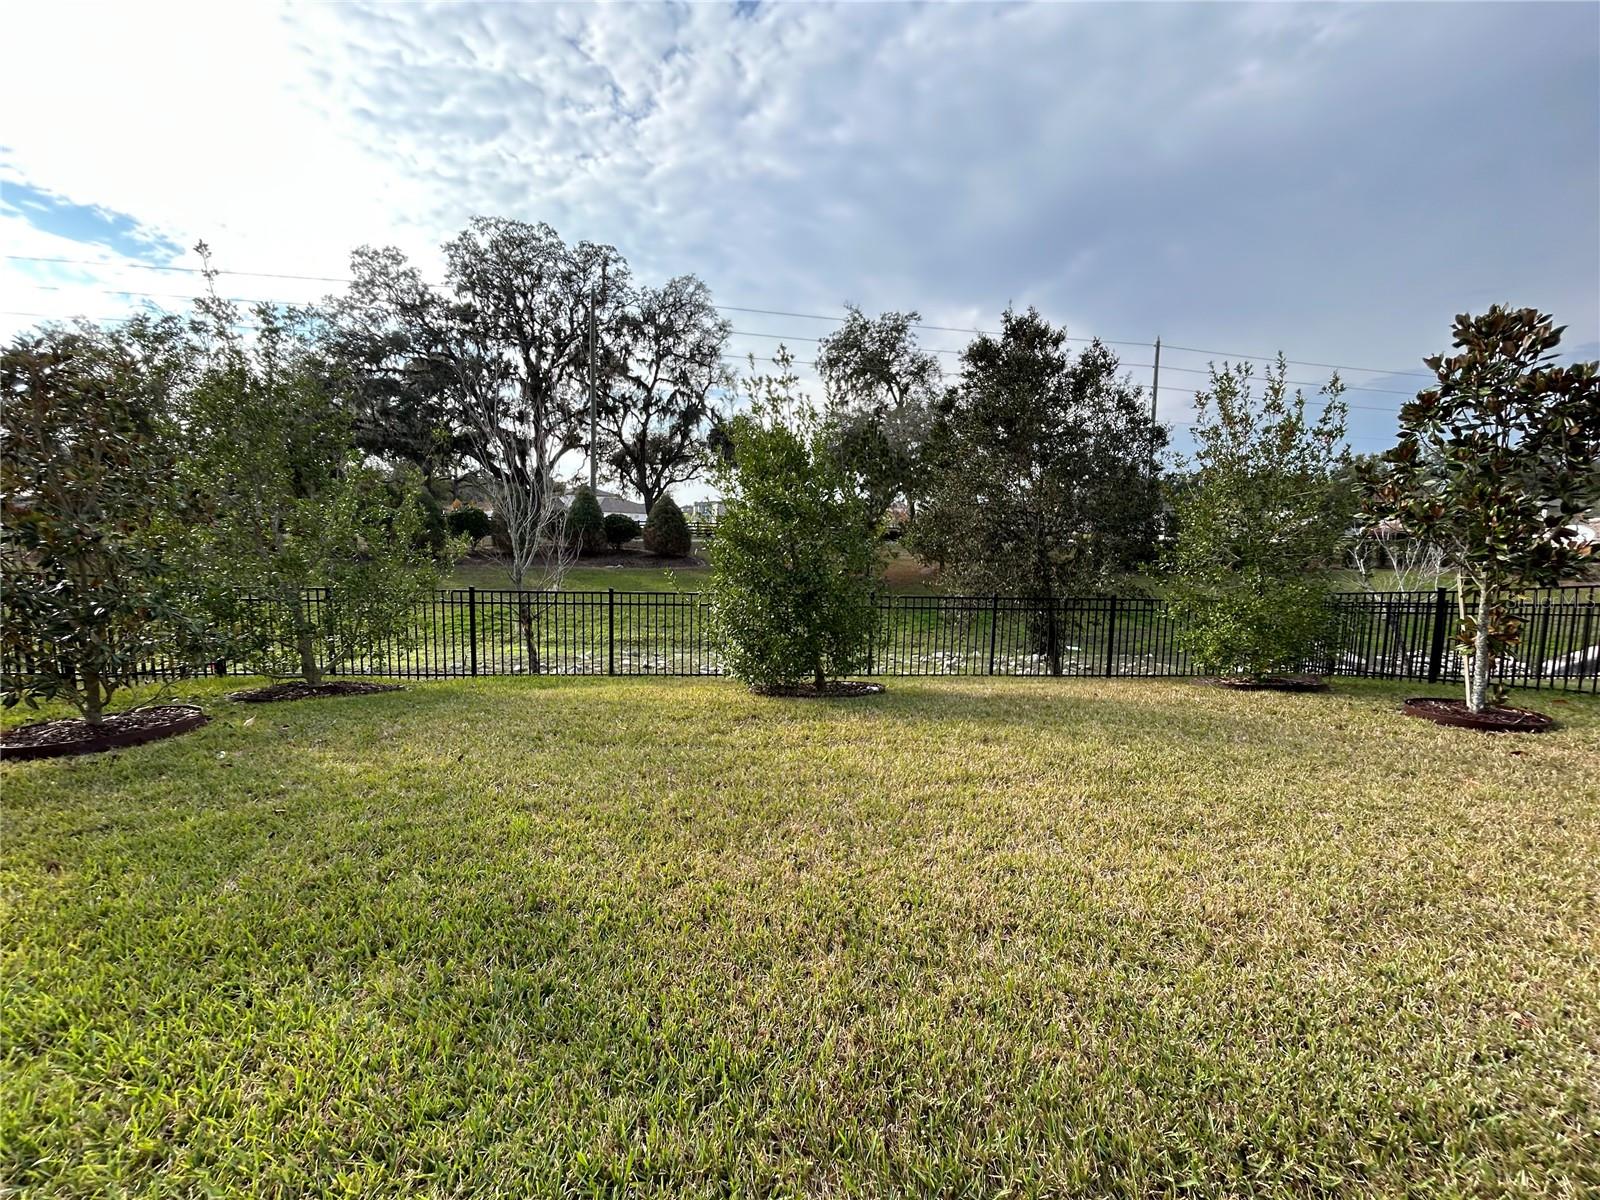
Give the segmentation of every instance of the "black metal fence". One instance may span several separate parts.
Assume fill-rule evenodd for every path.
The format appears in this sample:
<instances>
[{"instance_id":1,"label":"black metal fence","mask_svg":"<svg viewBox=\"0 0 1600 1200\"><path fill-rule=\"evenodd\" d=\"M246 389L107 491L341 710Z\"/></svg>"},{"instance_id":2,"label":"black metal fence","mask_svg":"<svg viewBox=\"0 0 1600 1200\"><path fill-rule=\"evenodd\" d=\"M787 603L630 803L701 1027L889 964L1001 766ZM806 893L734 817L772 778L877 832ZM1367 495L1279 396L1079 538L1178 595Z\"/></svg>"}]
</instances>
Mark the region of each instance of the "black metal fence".
<instances>
[{"instance_id":1,"label":"black metal fence","mask_svg":"<svg viewBox=\"0 0 1600 1200\"><path fill-rule=\"evenodd\" d=\"M406 633L338 666L337 675L438 678L527 674L655 676L714 675L724 673L703 597L696 593L609 591L527 592L470 588L438 592L417 606ZM1146 597L1064 598L1051 607L1017 596L881 596L867 673L880 676L1038 676L1169 677L1197 673L1179 644L1177 625L1164 600ZM1461 679L1461 658L1454 652L1455 600L1452 591L1351 593L1333 596L1333 635L1301 668L1318 674L1439 682ZM1588 586L1530 592L1513 606L1524 627L1516 652L1497 664L1496 678L1510 685L1600 691L1600 587ZM228 663L228 673L247 673L247 665ZM327 601L310 593L313 610Z\"/></svg>"}]
</instances>

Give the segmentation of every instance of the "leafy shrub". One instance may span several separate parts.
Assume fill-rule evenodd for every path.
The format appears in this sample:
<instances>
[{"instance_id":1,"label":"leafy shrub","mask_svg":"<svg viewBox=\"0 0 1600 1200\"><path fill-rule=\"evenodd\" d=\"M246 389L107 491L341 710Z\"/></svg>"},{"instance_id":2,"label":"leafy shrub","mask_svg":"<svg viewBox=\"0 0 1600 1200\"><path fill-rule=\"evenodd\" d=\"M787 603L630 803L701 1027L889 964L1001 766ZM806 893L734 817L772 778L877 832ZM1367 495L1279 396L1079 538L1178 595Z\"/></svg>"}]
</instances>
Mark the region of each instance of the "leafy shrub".
<instances>
[{"instance_id":1,"label":"leafy shrub","mask_svg":"<svg viewBox=\"0 0 1600 1200\"><path fill-rule=\"evenodd\" d=\"M4 582L0 635L4 705L58 699L71 704L88 724L100 725L115 693L137 681L139 665L155 657L193 661L199 654L200 627L189 617L162 525L184 501L173 485L172 439L163 435L161 404L165 389L141 339L168 336L169 326L141 324L121 333L59 328L19 337L0 352L0 493L4 500L0 553Z\"/></svg>"},{"instance_id":2,"label":"leafy shrub","mask_svg":"<svg viewBox=\"0 0 1600 1200\"><path fill-rule=\"evenodd\" d=\"M234 332L240 318L235 306L212 296L200 304L209 321L203 368L176 399L186 454L178 464L178 484L208 509L208 519L186 529L188 566L207 591L206 603L218 628L244 631L226 653L261 674L298 677L313 685L355 658L406 643L414 636L413 605L435 589L458 546L447 542L443 556L431 549L424 489L410 487L397 504L387 480L365 463L353 440L348 405L330 388L305 317L263 318L258 337L246 344Z\"/></svg>"},{"instance_id":3,"label":"leafy shrub","mask_svg":"<svg viewBox=\"0 0 1600 1200\"><path fill-rule=\"evenodd\" d=\"M1194 472L1171 497L1177 532L1167 563L1173 575L1169 596L1180 643L1202 670L1256 678L1304 664L1322 641L1330 616L1324 570L1336 560L1349 520L1333 481L1347 454L1343 447L1345 409L1337 376L1321 391L1328 401L1315 421L1308 421L1304 395L1289 392L1282 358L1267 373L1262 400L1252 398L1250 366L1213 368L1210 387L1196 394Z\"/></svg>"},{"instance_id":4,"label":"leafy shrub","mask_svg":"<svg viewBox=\"0 0 1600 1200\"><path fill-rule=\"evenodd\" d=\"M787 370L782 376L750 381L752 408L729 425L733 456L719 465L716 478L728 502L710 550L713 569L709 589L712 623L730 671L752 686L768 687L808 682L821 686L829 679L858 672L866 665L875 617L874 589L877 560L877 531L866 504L846 476L816 420L807 413L792 415L795 379Z\"/></svg>"},{"instance_id":5,"label":"leafy shrub","mask_svg":"<svg viewBox=\"0 0 1600 1200\"><path fill-rule=\"evenodd\" d=\"M390 505L398 512L409 504L416 508L414 520L418 527L414 535L416 548L427 551L436 556L442 556L446 553L451 533L446 515L439 501L422 481L413 468L399 472L389 480L387 488Z\"/></svg>"},{"instance_id":6,"label":"leafy shrub","mask_svg":"<svg viewBox=\"0 0 1600 1200\"><path fill-rule=\"evenodd\" d=\"M644 546L647 552L663 556L682 557L691 553L692 543L686 519L679 507L670 495L663 495L649 512L643 532Z\"/></svg>"},{"instance_id":7,"label":"leafy shrub","mask_svg":"<svg viewBox=\"0 0 1600 1200\"><path fill-rule=\"evenodd\" d=\"M581 553L594 553L603 546L605 537L603 512L592 490L585 485L578 488L573 497L566 516L566 533L573 546Z\"/></svg>"},{"instance_id":8,"label":"leafy shrub","mask_svg":"<svg viewBox=\"0 0 1600 1200\"><path fill-rule=\"evenodd\" d=\"M640 536L643 528L633 517L619 512L605 515L604 522L604 532L607 543L614 549L620 550L622 546Z\"/></svg>"},{"instance_id":9,"label":"leafy shrub","mask_svg":"<svg viewBox=\"0 0 1600 1200\"><path fill-rule=\"evenodd\" d=\"M492 521L488 514L481 509L474 506L463 506L450 512L446 518L451 536L467 538L470 546L475 546L483 539L490 536L492 531Z\"/></svg>"}]
</instances>

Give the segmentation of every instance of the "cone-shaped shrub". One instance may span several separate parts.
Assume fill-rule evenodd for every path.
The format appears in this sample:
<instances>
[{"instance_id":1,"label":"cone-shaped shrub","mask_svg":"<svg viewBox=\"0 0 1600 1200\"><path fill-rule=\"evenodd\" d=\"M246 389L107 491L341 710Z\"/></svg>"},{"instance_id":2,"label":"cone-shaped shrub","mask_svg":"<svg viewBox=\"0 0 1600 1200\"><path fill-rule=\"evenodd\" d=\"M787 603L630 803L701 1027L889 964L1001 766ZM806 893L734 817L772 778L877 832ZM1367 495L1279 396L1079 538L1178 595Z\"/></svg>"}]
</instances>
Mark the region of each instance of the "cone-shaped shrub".
<instances>
[{"instance_id":1,"label":"cone-shaped shrub","mask_svg":"<svg viewBox=\"0 0 1600 1200\"><path fill-rule=\"evenodd\" d=\"M597 499L592 491L585 485L578 488L572 499L567 515L566 524L567 535L580 554L597 553L605 543L604 516Z\"/></svg>"},{"instance_id":2,"label":"cone-shaped shrub","mask_svg":"<svg viewBox=\"0 0 1600 1200\"><path fill-rule=\"evenodd\" d=\"M687 523L682 511L670 495L663 495L650 511L644 529L643 538L646 551L653 554L676 557L687 556L691 551L691 539Z\"/></svg>"}]
</instances>

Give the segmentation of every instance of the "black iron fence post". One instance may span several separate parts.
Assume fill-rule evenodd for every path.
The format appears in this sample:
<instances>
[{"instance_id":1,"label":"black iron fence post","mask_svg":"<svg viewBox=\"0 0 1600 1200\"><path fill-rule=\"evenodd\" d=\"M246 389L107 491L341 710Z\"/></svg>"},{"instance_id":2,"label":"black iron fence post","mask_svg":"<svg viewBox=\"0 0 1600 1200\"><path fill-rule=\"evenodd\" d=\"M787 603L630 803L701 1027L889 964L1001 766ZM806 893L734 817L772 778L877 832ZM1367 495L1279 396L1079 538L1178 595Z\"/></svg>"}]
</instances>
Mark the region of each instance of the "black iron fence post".
<instances>
[{"instance_id":1,"label":"black iron fence post","mask_svg":"<svg viewBox=\"0 0 1600 1200\"><path fill-rule=\"evenodd\" d=\"M1591 646L1591 629L1596 608L1595 602L1590 601L1585 607L1581 633L1576 654L1578 673L1577 677L1580 688L1585 673L1588 659L1588 652ZM1571 662L1565 672L1566 678L1571 679ZM1596 678L1600 678L1599 671Z\"/></svg>"},{"instance_id":2,"label":"black iron fence post","mask_svg":"<svg viewBox=\"0 0 1600 1200\"><path fill-rule=\"evenodd\" d=\"M874 619L868 640L866 674L871 675L875 674L875 646L880 626L887 626L883 619L883 597L875 595L873 605Z\"/></svg>"},{"instance_id":3,"label":"black iron fence post","mask_svg":"<svg viewBox=\"0 0 1600 1200\"><path fill-rule=\"evenodd\" d=\"M1551 605L1547 603L1541 606L1541 626L1534 661L1534 681L1533 686L1537 688L1543 685L1544 675L1544 667L1549 644L1551 620Z\"/></svg>"},{"instance_id":4,"label":"black iron fence post","mask_svg":"<svg viewBox=\"0 0 1600 1200\"><path fill-rule=\"evenodd\" d=\"M1114 657L1116 630L1116 621L1118 609L1118 600L1117 596L1111 596L1109 603L1107 624L1106 647L1104 674L1108 679L1114 675Z\"/></svg>"},{"instance_id":5,"label":"black iron fence post","mask_svg":"<svg viewBox=\"0 0 1600 1200\"><path fill-rule=\"evenodd\" d=\"M474 678L479 674L478 658L477 615L476 592L475 585L468 588L469 596L469 631L470 653L470 672Z\"/></svg>"},{"instance_id":6,"label":"black iron fence post","mask_svg":"<svg viewBox=\"0 0 1600 1200\"><path fill-rule=\"evenodd\" d=\"M615 675L616 671L615 652L615 589L608 588L607 616L608 620L608 675Z\"/></svg>"},{"instance_id":7,"label":"black iron fence post","mask_svg":"<svg viewBox=\"0 0 1600 1200\"><path fill-rule=\"evenodd\" d=\"M1433 624L1428 673L1428 682L1431 684L1439 682L1442 671L1446 632L1449 616L1448 589L1440 587L1436 589Z\"/></svg>"},{"instance_id":8,"label":"black iron fence post","mask_svg":"<svg viewBox=\"0 0 1600 1200\"><path fill-rule=\"evenodd\" d=\"M989 643L988 672L991 676L995 674L996 650L1000 598L997 593L992 597L991 610L991 626Z\"/></svg>"}]
</instances>

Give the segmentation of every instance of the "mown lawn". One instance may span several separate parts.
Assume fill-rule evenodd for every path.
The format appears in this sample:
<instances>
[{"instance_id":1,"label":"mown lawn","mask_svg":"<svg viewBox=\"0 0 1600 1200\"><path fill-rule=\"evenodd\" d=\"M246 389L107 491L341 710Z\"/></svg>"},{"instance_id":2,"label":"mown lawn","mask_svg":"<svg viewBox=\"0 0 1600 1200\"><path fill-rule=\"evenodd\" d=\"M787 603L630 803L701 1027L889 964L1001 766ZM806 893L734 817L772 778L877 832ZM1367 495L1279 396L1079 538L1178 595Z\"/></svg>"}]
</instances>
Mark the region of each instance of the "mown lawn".
<instances>
[{"instance_id":1,"label":"mown lawn","mask_svg":"<svg viewBox=\"0 0 1600 1200\"><path fill-rule=\"evenodd\" d=\"M885 697L824 705L755 699L724 680L498 679L417 685L402 694L248 708L223 702L220 683L197 687L218 718L198 734L104 758L4 766L4 1020L0 1024L0 1189L41 1196L1114 1195L1584 1196L1600 1182L1600 702L1524 696L1566 722L1545 738L1496 739L1414 723L1393 712L1403 687L1342 683L1332 696L1225 695L1176 681L894 681Z\"/></svg>"}]
</instances>

